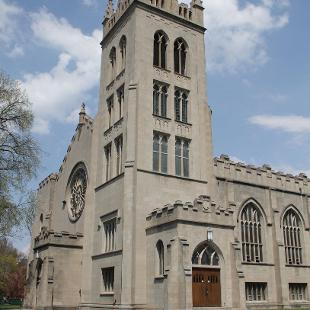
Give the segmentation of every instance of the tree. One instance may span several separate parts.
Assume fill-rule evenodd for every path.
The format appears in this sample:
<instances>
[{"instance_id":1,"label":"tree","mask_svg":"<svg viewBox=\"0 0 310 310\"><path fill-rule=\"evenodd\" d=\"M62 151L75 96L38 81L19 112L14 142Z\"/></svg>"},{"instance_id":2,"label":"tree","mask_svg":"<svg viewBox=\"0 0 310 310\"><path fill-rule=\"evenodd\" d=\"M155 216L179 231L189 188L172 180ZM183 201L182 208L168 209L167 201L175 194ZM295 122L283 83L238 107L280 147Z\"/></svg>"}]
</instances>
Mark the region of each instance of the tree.
<instances>
[{"instance_id":1,"label":"tree","mask_svg":"<svg viewBox=\"0 0 310 310\"><path fill-rule=\"evenodd\" d=\"M20 253L3 237L0 241L0 296L5 296L11 298L23 298L24 293L24 289L26 278L26 266L27 262L24 254Z\"/></svg>"},{"instance_id":2,"label":"tree","mask_svg":"<svg viewBox=\"0 0 310 310\"><path fill-rule=\"evenodd\" d=\"M26 94L21 88L19 83L13 80L6 74L0 71L0 237L8 236L12 232L12 228L21 222L22 218L20 205L26 206L24 202L18 203L12 200L13 193L23 190L26 183L29 179L35 175L39 164L39 158L40 150L38 145L31 134L31 130L33 123L33 114L31 109L31 105Z\"/></svg>"}]
</instances>

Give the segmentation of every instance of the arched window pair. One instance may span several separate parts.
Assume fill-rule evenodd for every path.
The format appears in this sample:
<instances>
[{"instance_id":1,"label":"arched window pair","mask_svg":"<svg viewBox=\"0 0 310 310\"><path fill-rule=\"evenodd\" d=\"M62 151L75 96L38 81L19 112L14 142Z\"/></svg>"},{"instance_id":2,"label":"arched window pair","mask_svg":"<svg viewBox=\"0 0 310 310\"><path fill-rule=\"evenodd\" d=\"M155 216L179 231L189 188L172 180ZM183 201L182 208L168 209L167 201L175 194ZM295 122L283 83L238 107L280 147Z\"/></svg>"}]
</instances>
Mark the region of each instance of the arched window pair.
<instances>
[{"instance_id":1,"label":"arched window pair","mask_svg":"<svg viewBox=\"0 0 310 310\"><path fill-rule=\"evenodd\" d=\"M243 261L248 262L263 262L263 238L262 234L263 226L263 217L261 212L257 205L250 201L242 210L240 219L241 229L242 255ZM302 264L302 250L301 233L302 229L301 220L295 209L289 208L285 213L282 220L284 243L285 249L286 263L295 265Z\"/></svg>"},{"instance_id":2,"label":"arched window pair","mask_svg":"<svg viewBox=\"0 0 310 310\"><path fill-rule=\"evenodd\" d=\"M153 65L167 70L167 56L168 36L162 31L157 31L154 36L154 44L153 61ZM183 38L177 38L174 43L174 68L175 72L182 75L186 75L187 59L187 54L188 46Z\"/></svg>"},{"instance_id":3,"label":"arched window pair","mask_svg":"<svg viewBox=\"0 0 310 310\"><path fill-rule=\"evenodd\" d=\"M115 77L117 73L117 52L116 47L112 47L110 51L109 57L110 61L110 67L111 81L114 80ZM122 36L119 43L119 47L120 61L119 65L120 67L120 71L124 69L126 65L126 47L127 41L125 36Z\"/></svg>"},{"instance_id":4,"label":"arched window pair","mask_svg":"<svg viewBox=\"0 0 310 310\"><path fill-rule=\"evenodd\" d=\"M156 275L160 276L164 275L165 262L164 261L164 246L162 241L160 240L159 240L156 245L156 267L155 265L156 271Z\"/></svg>"}]
</instances>

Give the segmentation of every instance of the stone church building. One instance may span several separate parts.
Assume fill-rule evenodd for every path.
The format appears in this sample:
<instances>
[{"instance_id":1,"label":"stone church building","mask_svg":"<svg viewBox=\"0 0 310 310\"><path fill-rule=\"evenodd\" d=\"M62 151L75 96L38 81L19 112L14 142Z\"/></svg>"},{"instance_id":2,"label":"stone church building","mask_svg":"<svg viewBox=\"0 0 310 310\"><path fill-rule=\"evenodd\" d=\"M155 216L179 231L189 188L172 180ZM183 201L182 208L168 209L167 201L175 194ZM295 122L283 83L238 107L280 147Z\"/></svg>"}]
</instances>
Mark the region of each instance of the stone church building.
<instances>
[{"instance_id":1,"label":"stone church building","mask_svg":"<svg viewBox=\"0 0 310 310\"><path fill-rule=\"evenodd\" d=\"M39 185L37 213L33 227L32 249L29 258L25 308L48 309L174 309L265 309L310 307L310 181L305 175L293 176L274 171L267 165L259 167L233 162L225 155L213 159L212 143L211 112L206 96L205 33L202 0L192 0L190 5L180 4L175 0L120 0L115 10L110 0L103 20L103 31L99 106L95 120L88 116L82 106L77 127L58 173L51 174Z\"/></svg>"}]
</instances>

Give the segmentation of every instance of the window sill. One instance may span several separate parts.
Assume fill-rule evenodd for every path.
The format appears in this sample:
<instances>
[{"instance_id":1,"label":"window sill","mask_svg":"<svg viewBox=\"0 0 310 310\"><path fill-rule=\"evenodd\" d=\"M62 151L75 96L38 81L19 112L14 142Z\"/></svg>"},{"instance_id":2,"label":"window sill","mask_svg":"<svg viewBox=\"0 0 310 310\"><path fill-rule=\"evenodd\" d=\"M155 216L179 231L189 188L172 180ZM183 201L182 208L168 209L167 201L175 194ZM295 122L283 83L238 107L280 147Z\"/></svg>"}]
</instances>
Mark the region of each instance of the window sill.
<instances>
[{"instance_id":1,"label":"window sill","mask_svg":"<svg viewBox=\"0 0 310 310\"><path fill-rule=\"evenodd\" d=\"M102 292L101 291L100 296L114 296L114 292Z\"/></svg>"},{"instance_id":2,"label":"window sill","mask_svg":"<svg viewBox=\"0 0 310 310\"><path fill-rule=\"evenodd\" d=\"M165 117L160 115L152 114L153 116L154 117L162 119L171 121L171 118Z\"/></svg>"},{"instance_id":3,"label":"window sill","mask_svg":"<svg viewBox=\"0 0 310 310\"><path fill-rule=\"evenodd\" d=\"M124 68L119 72L121 73L118 73L117 77L116 75L116 80L120 79L124 74L125 72L125 68Z\"/></svg>"},{"instance_id":4,"label":"window sill","mask_svg":"<svg viewBox=\"0 0 310 310\"><path fill-rule=\"evenodd\" d=\"M185 125L192 126L192 124L187 122L184 122L180 120L176 120L175 118L175 122Z\"/></svg>"},{"instance_id":5,"label":"window sill","mask_svg":"<svg viewBox=\"0 0 310 310\"><path fill-rule=\"evenodd\" d=\"M152 66L156 69L158 69L164 71L168 73L171 73L171 70L158 66L154 65Z\"/></svg>"},{"instance_id":6,"label":"window sill","mask_svg":"<svg viewBox=\"0 0 310 310\"><path fill-rule=\"evenodd\" d=\"M163 275L158 275L153 278L156 280L161 280L165 279L165 276Z\"/></svg>"},{"instance_id":7,"label":"window sill","mask_svg":"<svg viewBox=\"0 0 310 310\"><path fill-rule=\"evenodd\" d=\"M273 263L261 262L242 262L242 265L250 265L265 266L274 266L274 265Z\"/></svg>"},{"instance_id":8,"label":"window sill","mask_svg":"<svg viewBox=\"0 0 310 310\"><path fill-rule=\"evenodd\" d=\"M310 265L300 264L285 264L285 267L290 267L305 268L310 268Z\"/></svg>"},{"instance_id":9,"label":"window sill","mask_svg":"<svg viewBox=\"0 0 310 310\"><path fill-rule=\"evenodd\" d=\"M189 76L179 73L175 71L175 73L174 71L175 75L179 76L179 77L187 79L191 79Z\"/></svg>"}]
</instances>

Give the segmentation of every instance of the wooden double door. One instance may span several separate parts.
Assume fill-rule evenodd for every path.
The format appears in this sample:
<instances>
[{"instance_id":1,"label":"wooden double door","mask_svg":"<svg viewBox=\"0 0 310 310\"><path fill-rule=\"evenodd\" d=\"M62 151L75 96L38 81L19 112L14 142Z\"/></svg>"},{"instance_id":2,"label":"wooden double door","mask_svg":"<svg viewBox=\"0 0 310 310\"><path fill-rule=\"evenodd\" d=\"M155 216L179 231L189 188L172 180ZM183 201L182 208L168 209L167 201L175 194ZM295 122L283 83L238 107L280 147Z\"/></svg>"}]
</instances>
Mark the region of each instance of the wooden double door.
<instances>
[{"instance_id":1,"label":"wooden double door","mask_svg":"<svg viewBox=\"0 0 310 310\"><path fill-rule=\"evenodd\" d=\"M193 307L217 307L221 306L221 296L220 273L220 269L198 268L193 268L192 273L192 287Z\"/></svg>"}]
</instances>

